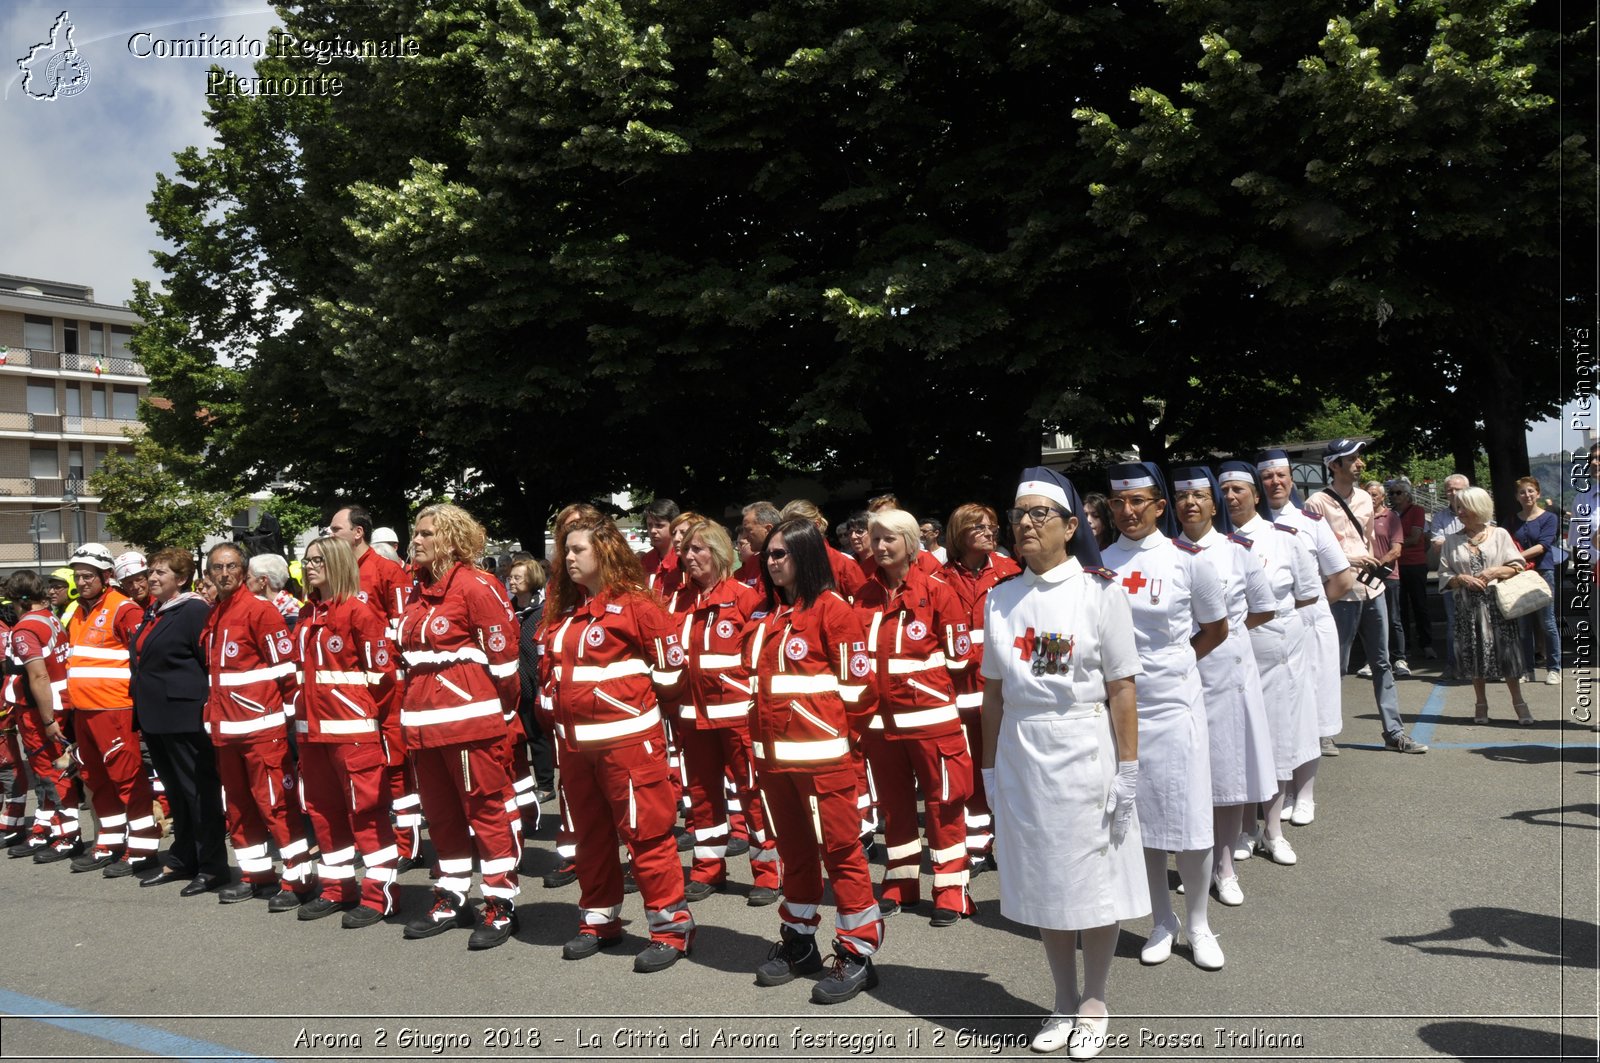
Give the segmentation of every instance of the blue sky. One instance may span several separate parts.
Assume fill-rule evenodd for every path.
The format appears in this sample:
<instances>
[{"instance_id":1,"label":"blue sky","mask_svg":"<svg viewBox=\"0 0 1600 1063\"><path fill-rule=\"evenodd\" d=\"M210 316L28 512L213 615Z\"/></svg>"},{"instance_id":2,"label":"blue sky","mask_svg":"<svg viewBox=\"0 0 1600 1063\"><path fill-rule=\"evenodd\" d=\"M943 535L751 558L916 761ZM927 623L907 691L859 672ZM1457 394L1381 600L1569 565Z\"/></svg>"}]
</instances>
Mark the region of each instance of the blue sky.
<instances>
[{"instance_id":1,"label":"blue sky","mask_svg":"<svg viewBox=\"0 0 1600 1063\"><path fill-rule=\"evenodd\" d=\"M97 0L65 6L75 27L74 43L89 65L90 83L78 95L43 102L23 94L17 61L44 39L63 8L62 1L8 0L0 8L0 142L8 147L0 169L0 198L6 223L0 234L0 272L91 285L98 301L119 304L131 296L133 277L158 280L148 253L159 241L145 210L157 172L173 172L172 154L187 146L213 143L203 121L205 72L213 62L241 74L249 74L251 60L134 57L128 39L143 30L161 38L194 38L201 34L262 39L278 21L269 4L259 0ZM1529 430L1530 452L1552 452L1562 444L1562 422L1548 421Z\"/></svg>"}]
</instances>

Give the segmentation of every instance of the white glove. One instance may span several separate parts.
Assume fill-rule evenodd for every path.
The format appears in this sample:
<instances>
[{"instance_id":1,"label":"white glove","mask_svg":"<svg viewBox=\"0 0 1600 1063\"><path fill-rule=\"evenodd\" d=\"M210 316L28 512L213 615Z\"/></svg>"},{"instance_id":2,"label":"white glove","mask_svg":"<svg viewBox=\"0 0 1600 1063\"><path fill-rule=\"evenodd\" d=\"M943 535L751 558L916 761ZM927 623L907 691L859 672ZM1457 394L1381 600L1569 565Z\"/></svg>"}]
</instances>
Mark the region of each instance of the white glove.
<instances>
[{"instance_id":1,"label":"white glove","mask_svg":"<svg viewBox=\"0 0 1600 1063\"><path fill-rule=\"evenodd\" d=\"M992 798L996 791L996 768L981 768L981 777L985 795Z\"/></svg>"},{"instance_id":2,"label":"white glove","mask_svg":"<svg viewBox=\"0 0 1600 1063\"><path fill-rule=\"evenodd\" d=\"M1120 845L1125 836L1132 821L1139 773L1139 764L1137 760L1118 762L1118 768L1106 804L1106 811L1111 817L1111 841L1113 845Z\"/></svg>"}]
</instances>

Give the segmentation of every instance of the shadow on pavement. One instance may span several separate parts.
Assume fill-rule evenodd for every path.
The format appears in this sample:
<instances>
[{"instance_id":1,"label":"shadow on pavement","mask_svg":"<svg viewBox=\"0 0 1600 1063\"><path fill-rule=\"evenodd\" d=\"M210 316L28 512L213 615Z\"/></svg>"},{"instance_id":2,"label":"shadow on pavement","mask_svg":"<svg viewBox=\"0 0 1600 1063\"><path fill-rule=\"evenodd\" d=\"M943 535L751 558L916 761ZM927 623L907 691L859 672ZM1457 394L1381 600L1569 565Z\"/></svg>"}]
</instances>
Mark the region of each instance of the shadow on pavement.
<instances>
[{"instance_id":1,"label":"shadow on pavement","mask_svg":"<svg viewBox=\"0 0 1600 1063\"><path fill-rule=\"evenodd\" d=\"M1419 1038L1435 1051L1461 1059L1531 1059L1540 1058L1573 1059L1595 1059L1597 1044L1594 1039L1575 1034L1474 1021L1449 1021L1425 1024L1418 1030Z\"/></svg>"},{"instance_id":2,"label":"shadow on pavement","mask_svg":"<svg viewBox=\"0 0 1600 1063\"><path fill-rule=\"evenodd\" d=\"M980 972L936 970L901 964L878 965L881 981L871 995L888 1005L953 1031L970 1031L984 1037L1006 1035L1031 1039L1038 1029L1037 1020L1015 1016L1037 1015L1042 1019L1046 1013L1038 1004L1015 997L1001 985ZM964 1011L961 1015L922 1015L931 1000L959 1000Z\"/></svg>"},{"instance_id":3,"label":"shadow on pavement","mask_svg":"<svg viewBox=\"0 0 1600 1063\"><path fill-rule=\"evenodd\" d=\"M1600 762L1600 749L1594 745L1592 733L1585 732L1584 744L1568 744L1563 746L1510 744L1475 748L1467 751L1492 761L1509 763L1540 764L1562 763L1577 765L1595 765Z\"/></svg>"},{"instance_id":4,"label":"shadow on pavement","mask_svg":"<svg viewBox=\"0 0 1600 1063\"><path fill-rule=\"evenodd\" d=\"M1389 943L1411 946L1430 955L1501 959L1539 965L1562 965L1591 970L1597 961L1596 925L1591 922L1502 908L1474 907L1451 911L1452 926L1428 934L1388 936ZM1532 955L1504 951L1513 946L1541 954ZM1482 947L1454 946L1452 942L1481 943Z\"/></svg>"},{"instance_id":5,"label":"shadow on pavement","mask_svg":"<svg viewBox=\"0 0 1600 1063\"><path fill-rule=\"evenodd\" d=\"M1546 825L1594 831L1600 829L1600 824L1580 818L1585 816L1590 820L1600 819L1600 805L1590 802L1549 808L1527 810L1508 814L1502 818L1518 820L1533 825Z\"/></svg>"}]
</instances>

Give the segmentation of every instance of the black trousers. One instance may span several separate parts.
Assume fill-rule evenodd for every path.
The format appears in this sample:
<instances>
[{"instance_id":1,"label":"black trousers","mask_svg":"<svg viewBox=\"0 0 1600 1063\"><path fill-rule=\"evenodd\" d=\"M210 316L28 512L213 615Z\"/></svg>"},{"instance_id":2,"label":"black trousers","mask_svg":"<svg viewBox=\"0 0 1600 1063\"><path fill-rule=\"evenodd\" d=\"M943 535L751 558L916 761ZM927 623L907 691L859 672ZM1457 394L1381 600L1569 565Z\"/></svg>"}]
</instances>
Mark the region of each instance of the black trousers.
<instances>
[{"instance_id":1,"label":"black trousers","mask_svg":"<svg viewBox=\"0 0 1600 1063\"><path fill-rule=\"evenodd\" d=\"M1399 569L1399 592L1402 618L1412 623L1412 645L1419 648L1432 648L1433 640L1428 609L1428 570L1426 565L1401 565Z\"/></svg>"},{"instance_id":2,"label":"black trousers","mask_svg":"<svg viewBox=\"0 0 1600 1063\"><path fill-rule=\"evenodd\" d=\"M221 876L229 875L221 782L217 771L210 737L203 732L159 734L145 732L143 737L154 767L166 790L172 818L172 840L165 862L168 867Z\"/></svg>"}]
</instances>

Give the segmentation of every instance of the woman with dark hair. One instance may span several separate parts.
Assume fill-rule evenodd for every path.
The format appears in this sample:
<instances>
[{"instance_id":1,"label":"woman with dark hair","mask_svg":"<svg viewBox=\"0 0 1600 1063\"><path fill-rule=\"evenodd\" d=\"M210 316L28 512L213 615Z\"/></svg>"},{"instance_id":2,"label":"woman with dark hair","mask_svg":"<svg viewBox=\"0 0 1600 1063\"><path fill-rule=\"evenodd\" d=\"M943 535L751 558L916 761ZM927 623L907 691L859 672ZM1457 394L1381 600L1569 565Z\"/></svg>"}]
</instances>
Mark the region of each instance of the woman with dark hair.
<instances>
[{"instance_id":1,"label":"woman with dark hair","mask_svg":"<svg viewBox=\"0 0 1600 1063\"><path fill-rule=\"evenodd\" d=\"M773 528L763 549L761 568L765 599L752 615L742 651L754 698L750 728L768 820L775 834L784 876L784 897L779 909L780 939L756 974L758 985L777 986L822 969L824 961L814 941L823 891L822 866L826 866L836 905L833 971L812 988L814 1003L838 1004L878 984L871 958L882 944L882 920L859 839L856 776L850 760L851 745L870 721L876 700L860 617L835 589L822 535L810 520L788 520Z\"/></svg>"},{"instance_id":2,"label":"woman with dark hair","mask_svg":"<svg viewBox=\"0 0 1600 1063\"><path fill-rule=\"evenodd\" d=\"M1082 497L1085 521L1098 547L1102 550L1111 545L1117 538L1117 530L1107 497L1097 492L1092 492Z\"/></svg>"},{"instance_id":3,"label":"woman with dark hair","mask_svg":"<svg viewBox=\"0 0 1600 1063\"><path fill-rule=\"evenodd\" d=\"M973 762L980 764L983 758L983 733L981 707L984 682L981 667L985 641L984 617L987 595L998 582L1022 571L1015 561L997 552L998 516L992 508L980 503L966 503L953 511L945 527L949 556L942 575L958 596L967 614L967 631L956 633L957 647L970 651L970 665L954 675L956 703ZM972 794L966 805L966 842L969 870L973 875L993 865L992 847L993 837L991 810L979 776L974 774Z\"/></svg>"},{"instance_id":4,"label":"woman with dark hair","mask_svg":"<svg viewBox=\"0 0 1600 1063\"><path fill-rule=\"evenodd\" d=\"M129 646L134 707L139 728L167 792L172 814L173 839L160 874L141 880L143 887L190 879L180 894L193 897L229 883L224 807L214 748L202 721L208 690L207 669L198 639L212 608L200 594L187 590L195 572L195 559L186 551L168 547L150 557L149 585L152 600Z\"/></svg>"},{"instance_id":5,"label":"woman with dark hair","mask_svg":"<svg viewBox=\"0 0 1600 1063\"><path fill-rule=\"evenodd\" d=\"M562 950L565 959L580 960L622 940L623 871L617 853L619 841L627 846L648 920L651 943L634 958L635 972L663 971L691 950L696 925L685 899L682 871L672 830L676 817L657 687L664 693L679 686L685 656L670 618L647 585L640 561L610 519L569 525L563 537L564 559L547 597L544 624L565 808L575 839L581 928Z\"/></svg>"},{"instance_id":6,"label":"woman with dark hair","mask_svg":"<svg viewBox=\"0 0 1600 1063\"><path fill-rule=\"evenodd\" d=\"M1534 632L1536 625L1543 634L1547 672L1545 684L1560 685L1561 652L1559 628L1556 622L1557 576L1559 569L1554 557L1556 540L1559 536L1559 521L1555 513L1540 504L1541 485L1537 477L1525 476L1517 480L1517 499L1521 508L1509 523L1508 528L1528 565L1538 572L1550 588L1553 601L1542 610L1519 619L1527 671L1524 679L1529 682L1533 680Z\"/></svg>"},{"instance_id":7,"label":"woman with dark hair","mask_svg":"<svg viewBox=\"0 0 1600 1063\"><path fill-rule=\"evenodd\" d=\"M1212 802L1208 728L1198 663L1226 640L1228 623L1221 582L1198 548L1168 537L1175 527L1163 475L1152 463L1121 463L1110 468L1111 508L1121 537L1102 555L1129 598L1142 672L1138 693L1140 775L1138 801L1154 927L1139 957L1144 964L1159 964L1170 956L1180 928L1168 892L1168 853L1174 853L1185 891L1187 934L1196 966L1220 970L1225 958L1209 925L1208 904L1213 867Z\"/></svg>"},{"instance_id":8,"label":"woman with dark hair","mask_svg":"<svg viewBox=\"0 0 1600 1063\"><path fill-rule=\"evenodd\" d=\"M398 623L396 641L408 666L400 713L405 746L415 766L423 810L436 851L439 876L431 909L405 927L406 938L427 938L456 926L471 926L472 913L467 901L475 856L479 864L484 902L481 920L468 941L469 949L489 949L504 943L516 929L517 865L522 847L506 751L508 714L514 713L517 696L517 623L493 580L475 566L484 549L485 531L464 509L444 504L425 507L416 517L412 545L418 584Z\"/></svg>"},{"instance_id":9,"label":"woman with dark hair","mask_svg":"<svg viewBox=\"0 0 1600 1063\"><path fill-rule=\"evenodd\" d=\"M1213 810L1214 860L1212 883L1219 901L1232 907L1244 903L1234 867L1233 844L1242 831L1244 808L1273 799L1278 793L1270 730L1249 631L1275 619L1277 603L1262 567L1251 555L1249 539L1236 535L1226 507L1220 503L1218 484L1209 467L1197 466L1173 469L1172 491L1182 536L1177 540L1200 548L1221 579L1228 616L1228 633L1223 645L1199 662L1209 739Z\"/></svg>"},{"instance_id":10,"label":"woman with dark hair","mask_svg":"<svg viewBox=\"0 0 1600 1063\"><path fill-rule=\"evenodd\" d=\"M309 921L340 911L344 929L371 926L394 912L398 851L387 808L386 760L379 725L393 710L396 665L383 618L358 597L361 588L358 561L348 542L328 535L308 544L301 565L312 593L294 634L299 649L300 685L295 722L305 805L320 845L320 895L299 907L298 919ZM355 864L358 853L364 868L362 885L355 884Z\"/></svg>"},{"instance_id":11,"label":"woman with dark hair","mask_svg":"<svg viewBox=\"0 0 1600 1063\"><path fill-rule=\"evenodd\" d=\"M973 763L961 725L952 676L969 667L971 645L967 612L953 589L941 577L926 575L916 564L920 542L918 521L903 509L875 511L868 527L878 566L856 597L867 631L866 645L878 693L878 711L861 741L877 787L887 855L880 904L886 916L919 903L922 843L918 833L917 790L921 788L933 877L933 927L951 926L974 911L969 893L964 809L972 790Z\"/></svg>"}]
</instances>

